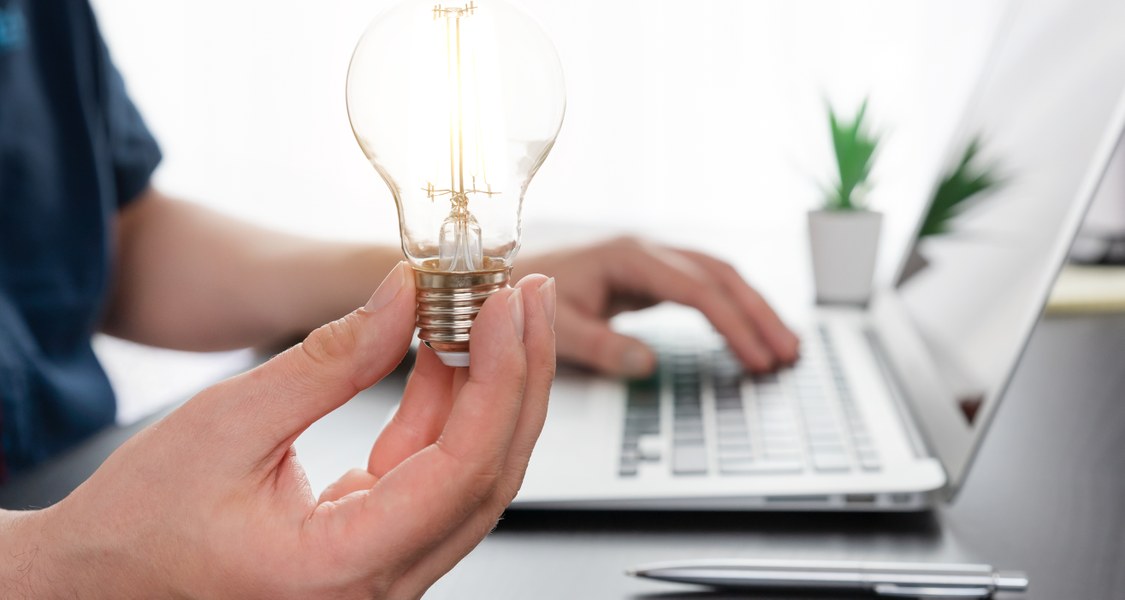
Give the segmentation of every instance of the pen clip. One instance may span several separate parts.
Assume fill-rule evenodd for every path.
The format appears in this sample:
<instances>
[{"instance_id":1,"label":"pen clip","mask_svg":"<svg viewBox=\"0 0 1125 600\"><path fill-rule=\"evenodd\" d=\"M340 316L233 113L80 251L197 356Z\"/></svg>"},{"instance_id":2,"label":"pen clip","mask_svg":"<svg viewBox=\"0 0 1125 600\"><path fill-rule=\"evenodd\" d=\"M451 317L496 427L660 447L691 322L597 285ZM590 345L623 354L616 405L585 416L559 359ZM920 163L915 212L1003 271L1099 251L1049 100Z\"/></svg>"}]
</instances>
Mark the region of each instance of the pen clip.
<instances>
[{"instance_id":1,"label":"pen clip","mask_svg":"<svg viewBox=\"0 0 1125 600\"><path fill-rule=\"evenodd\" d=\"M874 592L879 595L887 597L918 598L988 598L992 596L992 589L985 587L944 587L908 585L884 583L874 586Z\"/></svg>"}]
</instances>

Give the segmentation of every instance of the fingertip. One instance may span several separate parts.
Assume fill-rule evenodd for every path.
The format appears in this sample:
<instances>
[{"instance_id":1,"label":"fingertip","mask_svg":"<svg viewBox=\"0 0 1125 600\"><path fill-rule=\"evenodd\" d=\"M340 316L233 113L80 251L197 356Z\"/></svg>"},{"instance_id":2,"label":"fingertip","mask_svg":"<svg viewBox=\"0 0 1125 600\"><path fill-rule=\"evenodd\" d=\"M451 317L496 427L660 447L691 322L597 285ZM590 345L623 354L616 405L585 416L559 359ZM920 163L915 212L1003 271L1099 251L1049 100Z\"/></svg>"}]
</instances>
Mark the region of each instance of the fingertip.
<instances>
[{"instance_id":1,"label":"fingertip","mask_svg":"<svg viewBox=\"0 0 1125 600\"><path fill-rule=\"evenodd\" d=\"M519 288L532 288L537 289L543 285L549 278L545 275L537 273L533 273L523 277L518 281L514 287Z\"/></svg>"},{"instance_id":2,"label":"fingertip","mask_svg":"<svg viewBox=\"0 0 1125 600\"><path fill-rule=\"evenodd\" d=\"M787 343L782 355L784 360L788 364L795 363L800 357L800 340L796 335L789 333L786 341Z\"/></svg>"},{"instance_id":3,"label":"fingertip","mask_svg":"<svg viewBox=\"0 0 1125 600\"><path fill-rule=\"evenodd\" d=\"M509 313L516 337L522 341L524 336L526 319L525 316L523 293L522 289L516 288L509 296L507 303L509 309Z\"/></svg>"},{"instance_id":4,"label":"fingertip","mask_svg":"<svg viewBox=\"0 0 1125 600\"><path fill-rule=\"evenodd\" d=\"M474 342L500 336L514 336L516 324L513 318L513 309L509 300L518 292L517 288L505 288L495 292L485 300L473 322L470 332L470 336Z\"/></svg>"},{"instance_id":5,"label":"fingertip","mask_svg":"<svg viewBox=\"0 0 1125 600\"><path fill-rule=\"evenodd\" d=\"M800 340L795 334L782 324L775 331L770 331L767 339L771 350L780 364L793 364L799 357L799 352Z\"/></svg>"},{"instance_id":6,"label":"fingertip","mask_svg":"<svg viewBox=\"0 0 1125 600\"><path fill-rule=\"evenodd\" d=\"M755 374L760 374L772 372L777 367L777 358L765 348L760 346L755 345L748 348L744 348L742 352L742 361L751 372Z\"/></svg>"},{"instance_id":7,"label":"fingertip","mask_svg":"<svg viewBox=\"0 0 1125 600\"><path fill-rule=\"evenodd\" d=\"M353 492L372 487L379 479L363 468L352 468L323 490L317 501L317 505L332 501L336 501Z\"/></svg>"},{"instance_id":8,"label":"fingertip","mask_svg":"<svg viewBox=\"0 0 1125 600\"><path fill-rule=\"evenodd\" d=\"M525 321L530 324L533 320L538 320L542 317L547 323L546 329L553 329L555 298L555 292L554 279L540 274L531 274L523 278L516 284L516 288L523 291ZM533 328L538 327L532 324Z\"/></svg>"},{"instance_id":9,"label":"fingertip","mask_svg":"<svg viewBox=\"0 0 1125 600\"><path fill-rule=\"evenodd\" d=\"M413 277L408 277L405 261L400 261L386 276L362 309L368 312L376 312L390 304L406 290L413 292Z\"/></svg>"},{"instance_id":10,"label":"fingertip","mask_svg":"<svg viewBox=\"0 0 1125 600\"><path fill-rule=\"evenodd\" d=\"M515 353L515 348L519 348L522 355L522 340L525 321L522 293L518 288L507 288L498 291L486 300L474 321L470 331L470 373L491 373L511 361L511 355Z\"/></svg>"},{"instance_id":11,"label":"fingertip","mask_svg":"<svg viewBox=\"0 0 1125 600\"><path fill-rule=\"evenodd\" d=\"M546 318L550 327L554 328L557 301L557 293L556 282L554 278L549 278L544 284L540 286L539 291Z\"/></svg>"},{"instance_id":12,"label":"fingertip","mask_svg":"<svg viewBox=\"0 0 1125 600\"><path fill-rule=\"evenodd\" d=\"M657 360L654 352L645 344L636 340L630 340L620 354L620 374L627 377L644 377L652 374L655 369Z\"/></svg>"}]
</instances>

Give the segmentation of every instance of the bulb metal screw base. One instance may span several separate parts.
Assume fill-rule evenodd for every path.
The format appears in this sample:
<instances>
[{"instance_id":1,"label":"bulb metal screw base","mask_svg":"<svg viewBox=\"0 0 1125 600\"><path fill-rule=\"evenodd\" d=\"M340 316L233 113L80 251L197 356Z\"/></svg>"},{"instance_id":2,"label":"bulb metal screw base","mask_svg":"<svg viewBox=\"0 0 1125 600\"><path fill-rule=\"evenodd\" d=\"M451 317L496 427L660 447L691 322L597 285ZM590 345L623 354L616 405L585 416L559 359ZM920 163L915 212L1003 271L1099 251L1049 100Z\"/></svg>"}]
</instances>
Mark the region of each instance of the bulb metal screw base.
<instances>
[{"instance_id":1,"label":"bulb metal screw base","mask_svg":"<svg viewBox=\"0 0 1125 600\"><path fill-rule=\"evenodd\" d=\"M417 295L417 325L420 329L419 338L435 351L446 366L467 367L471 325L486 299L497 291L507 286L510 279L510 269L473 272L441 272L415 268L414 272Z\"/></svg>"}]
</instances>

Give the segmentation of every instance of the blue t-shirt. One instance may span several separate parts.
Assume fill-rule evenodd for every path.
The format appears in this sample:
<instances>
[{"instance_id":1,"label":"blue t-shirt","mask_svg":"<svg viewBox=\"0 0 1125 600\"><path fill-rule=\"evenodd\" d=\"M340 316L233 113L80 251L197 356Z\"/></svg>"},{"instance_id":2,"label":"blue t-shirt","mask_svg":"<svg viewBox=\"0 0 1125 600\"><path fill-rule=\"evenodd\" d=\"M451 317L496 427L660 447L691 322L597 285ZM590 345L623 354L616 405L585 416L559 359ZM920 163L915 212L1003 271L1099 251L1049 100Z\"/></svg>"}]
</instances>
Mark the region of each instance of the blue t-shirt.
<instances>
[{"instance_id":1,"label":"blue t-shirt","mask_svg":"<svg viewBox=\"0 0 1125 600\"><path fill-rule=\"evenodd\" d=\"M114 239L112 233L116 212L143 192L162 155L127 94L122 79L112 63L87 0L0 0L0 439L7 468L16 470L39 462L114 421L116 405L111 387L91 348L91 338L105 310Z\"/></svg>"}]
</instances>

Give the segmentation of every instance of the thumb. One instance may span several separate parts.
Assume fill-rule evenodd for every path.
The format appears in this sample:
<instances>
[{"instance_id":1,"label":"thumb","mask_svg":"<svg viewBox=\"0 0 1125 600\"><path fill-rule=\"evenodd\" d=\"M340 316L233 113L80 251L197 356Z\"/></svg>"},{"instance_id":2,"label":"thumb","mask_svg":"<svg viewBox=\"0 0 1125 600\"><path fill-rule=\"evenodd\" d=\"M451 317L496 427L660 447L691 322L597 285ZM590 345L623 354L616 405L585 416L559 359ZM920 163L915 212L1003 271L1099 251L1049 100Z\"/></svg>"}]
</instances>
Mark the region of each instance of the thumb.
<instances>
[{"instance_id":1,"label":"thumb","mask_svg":"<svg viewBox=\"0 0 1125 600\"><path fill-rule=\"evenodd\" d=\"M558 309L557 332L559 357L568 361L592 368L607 375L627 377L641 377L651 374L656 364L655 354L646 344L635 338L614 332L606 321L589 317L568 306L560 305Z\"/></svg>"},{"instance_id":2,"label":"thumb","mask_svg":"<svg viewBox=\"0 0 1125 600\"><path fill-rule=\"evenodd\" d=\"M310 333L305 340L258 367L208 390L202 402L213 401L211 409L228 416L227 422L248 439L259 440L273 447L289 443L310 425L392 371L403 358L409 346L414 329L415 299L413 280L405 263L399 263L386 277L367 305Z\"/></svg>"}]
</instances>

